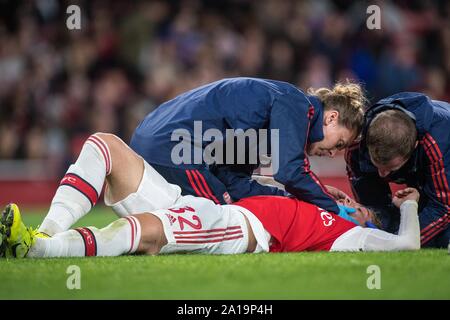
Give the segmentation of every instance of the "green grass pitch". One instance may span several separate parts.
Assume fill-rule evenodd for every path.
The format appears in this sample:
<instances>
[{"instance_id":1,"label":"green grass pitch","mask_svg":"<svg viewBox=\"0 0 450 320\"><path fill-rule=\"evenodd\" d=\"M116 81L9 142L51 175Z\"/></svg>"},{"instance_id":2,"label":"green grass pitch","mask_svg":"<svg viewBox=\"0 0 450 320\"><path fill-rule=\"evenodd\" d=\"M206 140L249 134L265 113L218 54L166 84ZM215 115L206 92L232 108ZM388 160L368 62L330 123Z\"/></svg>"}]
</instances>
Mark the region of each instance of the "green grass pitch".
<instances>
[{"instance_id":1,"label":"green grass pitch","mask_svg":"<svg viewBox=\"0 0 450 320\"><path fill-rule=\"evenodd\" d=\"M145 256L128 256L109 258L80 258L0 260L0 299L289 299L450 299L450 256L446 250L422 250L418 252L382 253L326 253L250 254L227 256L189 255ZM96 209L80 221L77 225L102 227L117 217L109 210L101 207ZM69 290L66 285L68 279L67 268L75 264L81 269L81 290ZM380 267L381 289L368 289L367 282L371 274L366 270L372 264ZM25 222L35 226L42 221L43 213L27 214L27 210L22 210Z\"/></svg>"}]
</instances>

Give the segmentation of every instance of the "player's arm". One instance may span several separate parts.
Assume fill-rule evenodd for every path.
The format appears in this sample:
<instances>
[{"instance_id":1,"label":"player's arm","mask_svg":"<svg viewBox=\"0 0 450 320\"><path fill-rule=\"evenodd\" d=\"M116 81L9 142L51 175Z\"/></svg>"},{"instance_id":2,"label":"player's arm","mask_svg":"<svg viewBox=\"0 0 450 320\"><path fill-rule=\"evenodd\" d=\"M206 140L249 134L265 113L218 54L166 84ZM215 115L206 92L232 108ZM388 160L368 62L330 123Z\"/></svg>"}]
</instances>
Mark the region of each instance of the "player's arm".
<instances>
[{"instance_id":1,"label":"player's arm","mask_svg":"<svg viewBox=\"0 0 450 320\"><path fill-rule=\"evenodd\" d=\"M418 216L418 206L419 194L417 190L413 188L405 188L407 189L397 191L392 201L396 207L400 207L400 225L397 236L393 234L377 229L370 229L366 228L362 229L366 234L362 244L362 249L365 251L389 251L412 250L420 250L420 228Z\"/></svg>"},{"instance_id":2,"label":"player's arm","mask_svg":"<svg viewBox=\"0 0 450 320\"><path fill-rule=\"evenodd\" d=\"M299 95L293 96L279 95L273 105L270 117L270 130L278 130L279 135L278 152L276 156L272 141L272 160L274 172L274 179L284 185L287 192L302 200L312 203L328 211L339 213L339 209L334 199L328 192L326 188L317 177L310 169L309 162L305 150L308 139L309 129L311 124L309 114L310 103L305 97L301 98Z\"/></svg>"}]
</instances>

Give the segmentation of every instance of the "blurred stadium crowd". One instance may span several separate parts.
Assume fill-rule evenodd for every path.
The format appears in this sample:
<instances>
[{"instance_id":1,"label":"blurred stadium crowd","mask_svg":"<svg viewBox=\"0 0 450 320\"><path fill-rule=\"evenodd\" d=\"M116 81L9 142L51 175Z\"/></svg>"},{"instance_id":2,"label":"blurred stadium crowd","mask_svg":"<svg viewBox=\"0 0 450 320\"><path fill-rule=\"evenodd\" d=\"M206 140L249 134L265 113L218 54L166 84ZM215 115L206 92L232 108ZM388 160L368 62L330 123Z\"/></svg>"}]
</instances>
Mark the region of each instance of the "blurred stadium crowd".
<instances>
[{"instance_id":1,"label":"blurred stadium crowd","mask_svg":"<svg viewBox=\"0 0 450 320\"><path fill-rule=\"evenodd\" d=\"M450 1L324 1L259 0L118 1L76 1L36 0L32 1L0 1L0 159L50 159L56 172L60 172L78 151L87 135L95 131L114 132L128 142L135 127L142 118L162 102L186 90L220 78L236 76L250 76L277 79L293 83L301 88L329 86L336 80L347 78L357 79L363 83L372 101L399 91L422 91L434 98L448 101L450 97ZM82 30L67 30L66 25L66 7L77 3L81 9ZM368 30L366 26L366 7L375 3L381 7L381 30Z\"/></svg>"}]
</instances>

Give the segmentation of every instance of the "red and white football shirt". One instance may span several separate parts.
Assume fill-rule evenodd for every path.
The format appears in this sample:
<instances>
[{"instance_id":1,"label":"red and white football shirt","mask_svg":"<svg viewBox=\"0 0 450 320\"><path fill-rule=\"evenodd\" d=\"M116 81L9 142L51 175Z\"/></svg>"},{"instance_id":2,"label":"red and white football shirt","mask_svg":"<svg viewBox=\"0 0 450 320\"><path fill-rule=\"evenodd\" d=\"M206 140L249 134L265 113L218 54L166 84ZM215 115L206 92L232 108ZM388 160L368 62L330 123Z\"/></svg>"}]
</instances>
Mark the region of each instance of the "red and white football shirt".
<instances>
[{"instance_id":1,"label":"red and white football shirt","mask_svg":"<svg viewBox=\"0 0 450 320\"><path fill-rule=\"evenodd\" d=\"M357 225L336 215L328 212L312 204L292 198L277 196L254 196L235 202L234 205L240 206L252 212L261 222L265 229L272 237L272 242L270 246L270 252L316 251L329 251L335 240L344 233Z\"/></svg>"}]
</instances>

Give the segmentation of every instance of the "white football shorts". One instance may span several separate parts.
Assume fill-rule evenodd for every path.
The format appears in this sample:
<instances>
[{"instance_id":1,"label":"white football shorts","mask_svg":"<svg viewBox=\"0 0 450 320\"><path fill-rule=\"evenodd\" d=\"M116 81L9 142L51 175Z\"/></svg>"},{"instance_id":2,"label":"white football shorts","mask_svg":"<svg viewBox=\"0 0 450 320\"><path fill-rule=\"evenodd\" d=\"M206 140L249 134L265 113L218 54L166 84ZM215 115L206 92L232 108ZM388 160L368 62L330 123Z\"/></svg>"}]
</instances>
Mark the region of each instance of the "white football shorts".
<instances>
[{"instance_id":1,"label":"white football shorts","mask_svg":"<svg viewBox=\"0 0 450 320\"><path fill-rule=\"evenodd\" d=\"M133 214L148 212L159 209L168 208L175 204L181 196L181 188L177 185L169 183L149 164L144 160L144 173L142 179L136 192L128 195L125 199L115 203L112 203L108 196L108 192L105 192L104 200L105 204L111 207L118 216L123 217Z\"/></svg>"},{"instance_id":2,"label":"white football shorts","mask_svg":"<svg viewBox=\"0 0 450 320\"><path fill-rule=\"evenodd\" d=\"M191 196L189 195L181 198L172 208L158 210L150 212L161 220L163 225L168 244L163 247L160 252L161 254L183 252L215 254L232 254L243 253L247 251L248 243L248 230L244 215L235 210L231 210L225 206L217 205L209 199Z\"/></svg>"},{"instance_id":3,"label":"white football shorts","mask_svg":"<svg viewBox=\"0 0 450 320\"><path fill-rule=\"evenodd\" d=\"M248 245L248 230L245 218L246 216L252 228L258 243L255 253L260 252L268 252L268 243L270 236L264 229L260 221L247 209L233 205L218 205L209 199L191 196L181 196L181 190L179 186L169 183L152 167L144 159L144 172L142 180L136 192L129 195L124 199L116 203L112 203L105 192L105 204L111 207L120 217L141 213L151 213L158 217L162 222L168 243L161 249L160 253L192 252L197 253L220 254L234 254L246 252Z\"/></svg>"}]
</instances>

